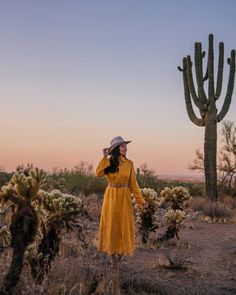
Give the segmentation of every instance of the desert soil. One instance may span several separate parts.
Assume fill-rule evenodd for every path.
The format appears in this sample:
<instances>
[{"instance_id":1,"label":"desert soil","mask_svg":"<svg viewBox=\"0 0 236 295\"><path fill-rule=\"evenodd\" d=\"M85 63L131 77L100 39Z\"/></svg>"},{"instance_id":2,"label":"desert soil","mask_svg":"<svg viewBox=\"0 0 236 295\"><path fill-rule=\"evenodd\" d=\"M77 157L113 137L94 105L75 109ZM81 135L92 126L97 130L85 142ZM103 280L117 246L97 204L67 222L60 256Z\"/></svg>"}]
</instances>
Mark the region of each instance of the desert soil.
<instances>
[{"instance_id":1,"label":"desert soil","mask_svg":"<svg viewBox=\"0 0 236 295\"><path fill-rule=\"evenodd\" d=\"M71 294L150 294L183 295L187 294L206 295L216 294L221 295L231 295L236 294L236 224L230 223L210 223L203 220L201 216L189 210L189 218L184 221L179 233L180 240L174 238L164 244L153 244L152 240L165 231L165 226L158 229L156 233L151 235L151 242L145 245L141 243L136 232L136 247L134 257L123 257L119 272L115 273L111 271L110 258L104 253L97 253L96 245L101 203L96 196L91 196L87 201L93 217L93 221L88 223L85 230L85 237L89 245L88 249L82 249L74 234L69 234L63 239L59 256L53 262L50 274L42 286L36 286L31 278L28 266L24 266L20 281L17 286L15 294ZM9 266L11 252L9 251L0 257L0 277L1 281ZM174 263L172 269L167 257Z\"/></svg>"}]
</instances>

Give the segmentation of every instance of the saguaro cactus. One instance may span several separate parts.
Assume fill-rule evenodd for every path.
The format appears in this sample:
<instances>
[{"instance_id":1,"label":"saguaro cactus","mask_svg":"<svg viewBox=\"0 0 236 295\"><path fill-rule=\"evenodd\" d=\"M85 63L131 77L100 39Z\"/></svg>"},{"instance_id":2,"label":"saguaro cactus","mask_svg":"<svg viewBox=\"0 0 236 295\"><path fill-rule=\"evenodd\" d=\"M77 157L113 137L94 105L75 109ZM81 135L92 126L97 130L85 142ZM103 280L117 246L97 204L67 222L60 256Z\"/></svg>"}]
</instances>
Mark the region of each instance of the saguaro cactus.
<instances>
[{"instance_id":1,"label":"saguaro cactus","mask_svg":"<svg viewBox=\"0 0 236 295\"><path fill-rule=\"evenodd\" d=\"M188 115L191 121L198 126L205 126L204 153L204 164L206 188L207 197L212 200L217 200L217 177L216 164L217 142L217 123L221 121L225 116L229 109L233 92L235 73L235 50L231 50L231 55L227 60L230 67L229 70L229 77L226 95L220 112L219 113L216 107L216 102L219 98L221 94L223 77L224 57L224 42L219 42L219 51L218 70L216 88L215 90L214 67L213 35L210 33L209 38L208 58L205 76L203 73L203 58L205 57L205 53L202 49L202 45L199 41L195 43L195 49L194 60L196 76L197 93L195 89L192 67L193 64L189 55L183 58L183 66L178 68L183 74L183 79L185 99L186 107ZM200 117L197 117L192 106L192 99L200 113ZM204 84L208 79L208 98L205 92Z\"/></svg>"}]
</instances>

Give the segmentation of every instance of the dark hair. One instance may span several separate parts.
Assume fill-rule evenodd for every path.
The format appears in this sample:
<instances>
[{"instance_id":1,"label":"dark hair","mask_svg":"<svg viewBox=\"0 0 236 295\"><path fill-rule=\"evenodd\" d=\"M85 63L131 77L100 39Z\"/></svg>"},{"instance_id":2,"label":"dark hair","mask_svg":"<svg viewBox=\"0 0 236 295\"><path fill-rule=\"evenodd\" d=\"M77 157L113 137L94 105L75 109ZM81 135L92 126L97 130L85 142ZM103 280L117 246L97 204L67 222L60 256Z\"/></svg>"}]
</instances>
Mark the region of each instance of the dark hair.
<instances>
[{"instance_id":1,"label":"dark hair","mask_svg":"<svg viewBox=\"0 0 236 295\"><path fill-rule=\"evenodd\" d=\"M111 173L115 173L119 171L118 164L119 166L119 159L120 155L119 146L118 146L112 151L111 156L109 159L110 161L110 166L108 166L108 167L104 169L105 174Z\"/></svg>"}]
</instances>

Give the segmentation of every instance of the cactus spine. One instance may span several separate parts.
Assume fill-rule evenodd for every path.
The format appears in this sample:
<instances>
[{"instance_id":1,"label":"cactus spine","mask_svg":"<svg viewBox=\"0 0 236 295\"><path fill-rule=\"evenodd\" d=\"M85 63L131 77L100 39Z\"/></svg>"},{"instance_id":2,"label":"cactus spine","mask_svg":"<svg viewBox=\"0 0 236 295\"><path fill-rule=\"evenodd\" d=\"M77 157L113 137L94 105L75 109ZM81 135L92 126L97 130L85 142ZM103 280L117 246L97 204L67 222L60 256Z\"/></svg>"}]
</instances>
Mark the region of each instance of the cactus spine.
<instances>
[{"instance_id":1,"label":"cactus spine","mask_svg":"<svg viewBox=\"0 0 236 295\"><path fill-rule=\"evenodd\" d=\"M183 66L177 68L182 72L186 107L188 115L191 121L198 126L205 126L204 151L204 164L206 188L206 196L213 201L217 200L217 175L216 168L217 138L217 123L221 121L225 116L229 109L232 97L234 87L235 69L235 50L231 50L231 55L227 60L230 67L229 70L229 77L227 91L221 111L218 113L216 106L216 102L219 98L221 94L222 88L224 61L224 42L219 42L219 55L217 81L215 90L214 67L213 35L210 33L209 38L208 57L206 73L203 76L203 58L205 57L205 53L200 42L196 42L195 45L194 61L197 86L197 91L196 93L192 70L193 64L189 55L183 58ZM200 117L197 117L193 109L192 100L200 112ZM204 83L208 80L208 98L206 95L204 87Z\"/></svg>"}]
</instances>

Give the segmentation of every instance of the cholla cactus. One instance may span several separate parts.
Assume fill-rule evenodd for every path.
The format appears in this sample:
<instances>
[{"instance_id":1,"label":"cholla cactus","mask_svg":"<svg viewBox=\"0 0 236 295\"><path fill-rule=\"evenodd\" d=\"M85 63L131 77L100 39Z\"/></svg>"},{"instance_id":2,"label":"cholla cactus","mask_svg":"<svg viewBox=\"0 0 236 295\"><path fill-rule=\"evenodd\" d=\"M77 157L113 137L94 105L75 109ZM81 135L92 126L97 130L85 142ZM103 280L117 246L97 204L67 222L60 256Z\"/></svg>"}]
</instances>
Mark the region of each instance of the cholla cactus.
<instances>
[{"instance_id":1,"label":"cholla cactus","mask_svg":"<svg viewBox=\"0 0 236 295\"><path fill-rule=\"evenodd\" d=\"M61 239L61 235L64 229L77 231L79 238L84 241L84 237L82 233L82 228L79 223L78 217L82 214L86 215L86 209L80 199L74 196L62 193L58 190L54 190L49 193L43 190L48 177L46 173L42 170L29 165L25 168L20 166L6 185L1 188L0 197L1 209L9 203L14 204L15 210L11 220L10 230L11 234L11 245L13 248L13 257L9 272L4 280L3 288L0 292L0 294L12 294L13 290L19 279L23 263L24 256L28 257L31 267L31 272L33 276L38 282L42 282L44 275L50 268L50 263L58 252Z\"/></svg>"},{"instance_id":2,"label":"cholla cactus","mask_svg":"<svg viewBox=\"0 0 236 295\"><path fill-rule=\"evenodd\" d=\"M183 209L185 202L191 198L187 189L183 187L176 187L172 188L166 187L161 192L161 196L166 203L168 204L170 208L165 215L165 217L167 221L167 229L165 233L161 237L156 240L159 241L164 241L172 238L176 236L178 240L179 238L178 234L179 230L179 226L181 223L186 217L186 215Z\"/></svg>"},{"instance_id":3,"label":"cholla cactus","mask_svg":"<svg viewBox=\"0 0 236 295\"><path fill-rule=\"evenodd\" d=\"M155 190L150 188L144 188L140 190L142 191L141 192L143 197L148 203L150 209L150 207L154 210L155 210L159 207L160 207L163 201L163 199L157 196L157 194Z\"/></svg>"},{"instance_id":4,"label":"cholla cactus","mask_svg":"<svg viewBox=\"0 0 236 295\"><path fill-rule=\"evenodd\" d=\"M180 186L178 187L170 188L168 187L164 188L161 192L161 196L164 200L164 201L170 205L173 210L183 210L183 206L186 201L189 200L190 196L188 190L185 188Z\"/></svg>"},{"instance_id":5,"label":"cholla cactus","mask_svg":"<svg viewBox=\"0 0 236 295\"><path fill-rule=\"evenodd\" d=\"M41 191L41 195L43 200L43 203L45 207L49 212L57 214L57 216L63 217L67 217L72 215L76 215L81 212L83 208L83 204L81 199L75 196L67 194L62 193L58 190L54 190L49 193L47 192Z\"/></svg>"},{"instance_id":6,"label":"cholla cactus","mask_svg":"<svg viewBox=\"0 0 236 295\"><path fill-rule=\"evenodd\" d=\"M54 221L60 224L69 230L74 230L74 225L78 226L78 217L82 215L87 212L86 209L87 209L83 204L82 200L78 197L60 192L59 190L54 190L49 193L41 190L39 193L41 199L44 207L48 212L46 220L47 225L51 226L49 225Z\"/></svg>"},{"instance_id":7,"label":"cholla cactus","mask_svg":"<svg viewBox=\"0 0 236 295\"><path fill-rule=\"evenodd\" d=\"M40 188L43 184L47 178L47 174L42 170L38 168L34 168L36 169L31 169L28 176L27 176L23 173L14 173L10 182L15 185L14 186L14 190L18 196L32 200L37 197L37 194Z\"/></svg>"},{"instance_id":8,"label":"cholla cactus","mask_svg":"<svg viewBox=\"0 0 236 295\"><path fill-rule=\"evenodd\" d=\"M2 187L1 189L3 196L7 196L13 193L14 189L14 188L12 184L13 183L9 183L3 186Z\"/></svg>"},{"instance_id":9,"label":"cholla cactus","mask_svg":"<svg viewBox=\"0 0 236 295\"><path fill-rule=\"evenodd\" d=\"M47 212L46 217L43 223L43 229L44 233L40 243L38 247L37 254L29 255L29 261L31 265L31 271L33 276L38 283L42 283L44 277L48 272L50 268L52 260L54 259L59 251L61 239L61 235L64 228L68 230L76 231L80 240L84 243L86 242L82 233L82 229L78 218L85 212L86 212L86 208L83 204L81 199L72 195L62 193L58 190L54 190L50 192L51 193L41 190L39 192L40 199L42 202L43 206Z\"/></svg>"},{"instance_id":10,"label":"cholla cactus","mask_svg":"<svg viewBox=\"0 0 236 295\"><path fill-rule=\"evenodd\" d=\"M156 240L164 242L162 241L168 240L175 237L175 235L178 240L179 238L178 234L179 230L179 226L181 223L186 217L186 215L184 211L180 210L175 210L171 209L166 212L165 217L167 221L167 229L163 236Z\"/></svg>"},{"instance_id":11,"label":"cholla cactus","mask_svg":"<svg viewBox=\"0 0 236 295\"><path fill-rule=\"evenodd\" d=\"M145 243L149 240L148 239L150 232L155 231L158 227L158 222L156 214L157 208L161 206L163 200L157 196L157 194L154 189L146 188L142 188L141 191L143 197L148 204L148 208L143 209L141 213L140 209L139 211L137 203L135 206L137 219L136 220L138 228L138 230L142 237L142 242Z\"/></svg>"},{"instance_id":12,"label":"cholla cactus","mask_svg":"<svg viewBox=\"0 0 236 295\"><path fill-rule=\"evenodd\" d=\"M19 279L19 278L23 264L24 254L27 247L32 243L36 236L39 220L37 213L32 204L33 201L37 199L40 187L46 178L46 174L43 170L36 168L34 169L30 167L23 174L18 168L18 172L14 173L9 183L2 187L0 194L0 199L2 204L12 203L16 208L11 220L10 230L11 236L11 245L13 249L13 255L11 265L8 273L4 280L3 288L0 293L12 294L13 290Z\"/></svg>"},{"instance_id":13,"label":"cholla cactus","mask_svg":"<svg viewBox=\"0 0 236 295\"><path fill-rule=\"evenodd\" d=\"M171 209L170 211L169 209L165 215L165 217L167 220L168 225L172 225L172 224L176 225L181 223L186 217L186 215L184 211L180 210L173 210Z\"/></svg>"},{"instance_id":14,"label":"cholla cactus","mask_svg":"<svg viewBox=\"0 0 236 295\"><path fill-rule=\"evenodd\" d=\"M12 294L13 290L19 279L23 264L24 254L27 247L34 241L37 231L39 220L36 210L33 206L33 202L38 198L38 192L40 188L47 176L43 170L37 168L33 169L32 165L27 167L27 169L22 169L25 167L20 167L16 173L14 173L10 181L6 185L1 188L0 197L1 207L7 206L10 204L14 204L15 210L11 219L10 231L11 235L11 246L13 249L13 253L11 265L9 271L4 280L3 287L0 293Z\"/></svg>"},{"instance_id":15,"label":"cholla cactus","mask_svg":"<svg viewBox=\"0 0 236 295\"><path fill-rule=\"evenodd\" d=\"M23 204L27 200L31 201L35 200L38 196L38 192L40 188L44 183L47 177L47 174L42 170L38 168L33 169L29 170L31 171L27 171L27 175L18 172L14 173L10 181L5 185L1 188L0 199L0 201L4 204L8 202L9 201L17 205Z\"/></svg>"}]
</instances>

